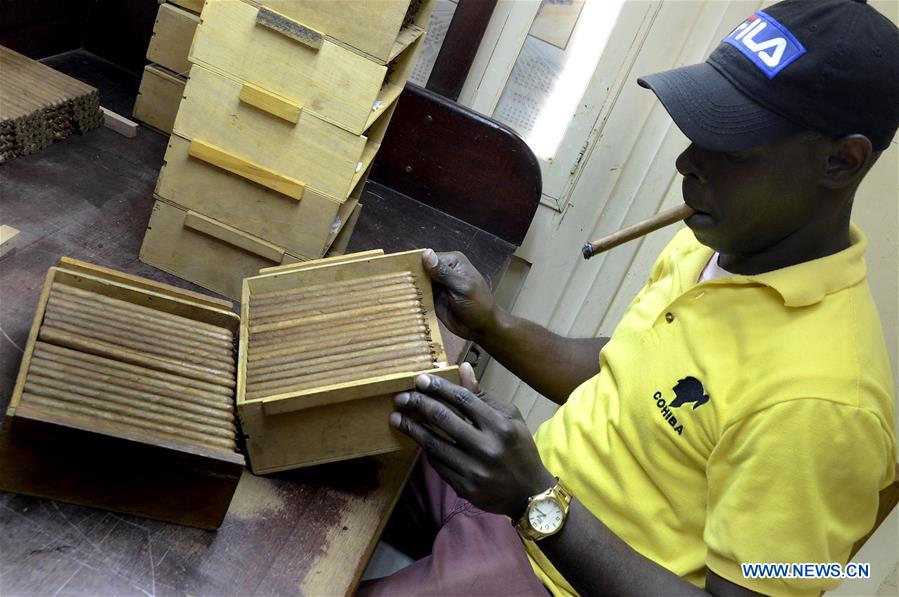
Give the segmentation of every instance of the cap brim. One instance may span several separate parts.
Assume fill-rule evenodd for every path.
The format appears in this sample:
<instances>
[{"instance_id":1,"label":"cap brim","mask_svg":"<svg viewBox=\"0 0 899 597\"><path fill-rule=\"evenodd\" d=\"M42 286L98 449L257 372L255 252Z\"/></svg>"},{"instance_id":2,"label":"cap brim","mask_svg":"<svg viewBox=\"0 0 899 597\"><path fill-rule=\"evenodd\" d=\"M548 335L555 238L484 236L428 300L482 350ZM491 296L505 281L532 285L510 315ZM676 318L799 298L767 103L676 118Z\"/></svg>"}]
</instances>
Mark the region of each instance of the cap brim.
<instances>
[{"instance_id":1,"label":"cap brim","mask_svg":"<svg viewBox=\"0 0 899 597\"><path fill-rule=\"evenodd\" d=\"M638 84L654 92L679 128L692 142L701 147L716 151L736 151L775 142L805 130L759 105L742 93L709 63L701 63L638 78Z\"/></svg>"}]
</instances>

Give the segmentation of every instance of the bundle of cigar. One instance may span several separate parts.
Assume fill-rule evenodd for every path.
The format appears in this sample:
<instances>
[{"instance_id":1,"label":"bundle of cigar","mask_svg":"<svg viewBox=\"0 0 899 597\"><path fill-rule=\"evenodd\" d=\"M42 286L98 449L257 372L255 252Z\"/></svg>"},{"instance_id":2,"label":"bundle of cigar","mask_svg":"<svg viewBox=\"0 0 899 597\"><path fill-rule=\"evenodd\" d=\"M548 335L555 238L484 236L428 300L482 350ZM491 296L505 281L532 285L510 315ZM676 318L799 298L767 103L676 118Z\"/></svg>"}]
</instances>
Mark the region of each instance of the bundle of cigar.
<instances>
[{"instance_id":1,"label":"bundle of cigar","mask_svg":"<svg viewBox=\"0 0 899 597\"><path fill-rule=\"evenodd\" d=\"M62 139L76 132L83 132L98 127L103 121L97 89L0 45L0 164L18 155L27 155L49 146L53 141Z\"/></svg>"},{"instance_id":2,"label":"bundle of cigar","mask_svg":"<svg viewBox=\"0 0 899 597\"><path fill-rule=\"evenodd\" d=\"M429 369L433 367L438 350L432 342L421 300L422 295L411 272L405 271L250 295L246 398L251 399L360 380L387 374Z\"/></svg>"},{"instance_id":3,"label":"bundle of cigar","mask_svg":"<svg viewBox=\"0 0 899 597\"><path fill-rule=\"evenodd\" d=\"M232 333L227 329L164 312L76 287L55 282L52 286L25 381L21 402L66 415L88 417L110 427L213 448L237 451L233 406L235 382L235 359Z\"/></svg>"}]
</instances>

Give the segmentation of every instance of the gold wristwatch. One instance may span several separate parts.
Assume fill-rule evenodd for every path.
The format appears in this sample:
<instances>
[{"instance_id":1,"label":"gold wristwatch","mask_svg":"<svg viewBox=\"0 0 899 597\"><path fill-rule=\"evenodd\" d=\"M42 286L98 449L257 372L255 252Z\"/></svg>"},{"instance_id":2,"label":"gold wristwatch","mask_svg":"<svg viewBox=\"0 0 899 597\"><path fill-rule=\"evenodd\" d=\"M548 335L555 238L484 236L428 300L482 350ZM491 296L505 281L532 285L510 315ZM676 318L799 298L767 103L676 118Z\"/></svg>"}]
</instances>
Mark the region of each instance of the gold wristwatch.
<instances>
[{"instance_id":1,"label":"gold wristwatch","mask_svg":"<svg viewBox=\"0 0 899 597\"><path fill-rule=\"evenodd\" d=\"M559 532L567 519L572 495L556 477L556 484L552 487L543 492L530 497L524 513L514 526L521 536L534 541L538 541Z\"/></svg>"}]
</instances>

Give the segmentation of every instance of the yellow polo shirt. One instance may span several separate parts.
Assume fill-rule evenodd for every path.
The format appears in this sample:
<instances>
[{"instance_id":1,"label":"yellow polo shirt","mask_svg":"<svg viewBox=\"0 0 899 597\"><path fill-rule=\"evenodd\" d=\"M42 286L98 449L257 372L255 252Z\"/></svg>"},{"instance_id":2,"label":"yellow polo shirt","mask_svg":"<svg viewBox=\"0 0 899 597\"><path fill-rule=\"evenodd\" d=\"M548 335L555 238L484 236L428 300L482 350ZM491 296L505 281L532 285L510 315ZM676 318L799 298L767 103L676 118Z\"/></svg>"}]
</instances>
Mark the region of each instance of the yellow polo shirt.
<instances>
[{"instance_id":1,"label":"yellow polo shirt","mask_svg":"<svg viewBox=\"0 0 899 597\"><path fill-rule=\"evenodd\" d=\"M543 461L600 520L638 552L702 588L708 569L735 583L766 594L816 594L839 584L838 580L744 579L740 562L845 563L852 545L874 525L879 490L892 482L896 460L891 372L879 319L865 277L865 237L853 225L850 248L836 254L756 276L732 275L696 283L713 250L699 244L689 229L679 232L655 263L648 283L634 300L600 356L601 373L583 383L535 436ZM525 542L534 570L556 596L575 593L534 543Z\"/></svg>"}]
</instances>

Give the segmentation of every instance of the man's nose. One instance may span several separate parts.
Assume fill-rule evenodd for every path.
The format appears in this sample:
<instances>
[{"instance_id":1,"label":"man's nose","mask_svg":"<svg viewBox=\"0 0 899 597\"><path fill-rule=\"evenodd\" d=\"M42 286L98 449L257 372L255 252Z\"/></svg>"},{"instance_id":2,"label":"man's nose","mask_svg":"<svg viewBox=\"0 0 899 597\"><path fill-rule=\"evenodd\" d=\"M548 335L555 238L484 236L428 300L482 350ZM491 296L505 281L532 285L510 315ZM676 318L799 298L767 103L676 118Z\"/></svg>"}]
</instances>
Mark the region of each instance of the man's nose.
<instances>
[{"instance_id":1,"label":"man's nose","mask_svg":"<svg viewBox=\"0 0 899 597\"><path fill-rule=\"evenodd\" d=\"M694 176L701 182L705 182L705 178L696 163L694 155L695 146L691 143L678 157L675 162L676 168L681 175L686 176Z\"/></svg>"}]
</instances>

